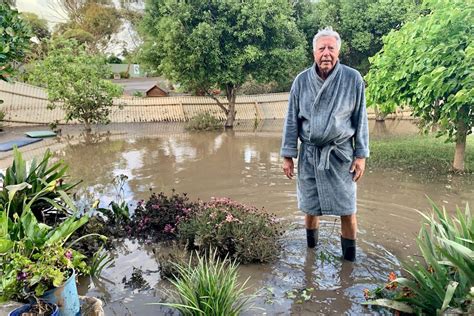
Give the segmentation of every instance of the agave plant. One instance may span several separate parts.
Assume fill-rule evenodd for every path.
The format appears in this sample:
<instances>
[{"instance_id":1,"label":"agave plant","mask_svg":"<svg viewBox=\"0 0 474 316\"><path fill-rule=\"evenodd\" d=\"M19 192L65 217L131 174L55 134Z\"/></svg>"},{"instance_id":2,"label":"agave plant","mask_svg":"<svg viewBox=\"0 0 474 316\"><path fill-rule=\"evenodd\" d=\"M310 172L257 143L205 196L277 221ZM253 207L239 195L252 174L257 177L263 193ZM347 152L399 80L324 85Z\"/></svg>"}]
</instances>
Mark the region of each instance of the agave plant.
<instances>
[{"instance_id":1,"label":"agave plant","mask_svg":"<svg viewBox=\"0 0 474 316\"><path fill-rule=\"evenodd\" d=\"M367 302L366 304L383 306L393 308L405 312L411 312L420 314L439 315L448 311L466 313L474 312L473 302L474 294L474 224L468 204L464 212L457 208L454 220L443 207L442 210L431 201L434 213L429 216L420 212L425 220L416 241L423 258L423 262L415 261L404 263L403 268L408 277L395 278L388 286L396 290L396 295L391 295L391 299L381 298Z\"/></svg>"},{"instance_id":2,"label":"agave plant","mask_svg":"<svg viewBox=\"0 0 474 316\"><path fill-rule=\"evenodd\" d=\"M18 149L14 148L13 154L14 158L11 166L7 168L5 174L0 174L0 178L2 181L2 189L0 192L0 204L5 205L9 202L10 210L10 217L13 218L14 214L22 215L24 200L28 204L35 196L35 199L30 208L37 219L43 222L45 212L63 210L65 205L64 200L69 198L66 193L81 182L71 183L65 183L65 176L68 166L62 161L50 163L52 154L48 148L45 153L41 161L33 159L29 167ZM10 192L9 188L14 185L22 184L23 182L29 185L15 194L13 200L9 201ZM51 187L54 183L54 188L50 190L43 190L47 187Z\"/></svg>"}]
</instances>

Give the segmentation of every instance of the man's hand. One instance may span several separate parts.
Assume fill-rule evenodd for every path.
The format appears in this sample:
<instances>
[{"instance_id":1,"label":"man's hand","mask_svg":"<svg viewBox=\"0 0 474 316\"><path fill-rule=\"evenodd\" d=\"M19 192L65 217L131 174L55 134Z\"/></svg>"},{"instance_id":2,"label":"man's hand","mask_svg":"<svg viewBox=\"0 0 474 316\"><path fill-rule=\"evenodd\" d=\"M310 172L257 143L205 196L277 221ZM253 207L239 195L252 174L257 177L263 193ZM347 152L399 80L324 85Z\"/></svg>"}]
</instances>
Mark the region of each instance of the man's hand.
<instances>
[{"instance_id":1,"label":"man's hand","mask_svg":"<svg viewBox=\"0 0 474 316\"><path fill-rule=\"evenodd\" d=\"M350 172L353 173L353 181L357 182L363 175L365 170L365 158L355 158L351 166Z\"/></svg>"},{"instance_id":2,"label":"man's hand","mask_svg":"<svg viewBox=\"0 0 474 316\"><path fill-rule=\"evenodd\" d=\"M289 157L284 157L283 166L283 170L285 175L290 179L292 179L294 175L294 165L293 158Z\"/></svg>"}]
</instances>

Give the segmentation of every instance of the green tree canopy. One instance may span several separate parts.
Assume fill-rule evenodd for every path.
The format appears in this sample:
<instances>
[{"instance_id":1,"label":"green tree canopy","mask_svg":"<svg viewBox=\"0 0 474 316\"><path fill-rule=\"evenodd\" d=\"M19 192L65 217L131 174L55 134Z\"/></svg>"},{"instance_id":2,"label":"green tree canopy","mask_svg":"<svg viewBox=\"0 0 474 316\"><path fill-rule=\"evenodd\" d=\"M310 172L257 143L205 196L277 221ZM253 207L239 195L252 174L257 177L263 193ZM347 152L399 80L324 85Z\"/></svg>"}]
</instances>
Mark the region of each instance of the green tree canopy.
<instances>
[{"instance_id":1,"label":"green tree canopy","mask_svg":"<svg viewBox=\"0 0 474 316\"><path fill-rule=\"evenodd\" d=\"M80 28L72 28L67 30L61 35L66 39L71 39L75 40L79 44L85 45L89 47L94 45L95 38L92 34Z\"/></svg>"},{"instance_id":2,"label":"green tree canopy","mask_svg":"<svg viewBox=\"0 0 474 316\"><path fill-rule=\"evenodd\" d=\"M429 13L405 24L399 31L393 31L384 38L383 50L371 59L371 69L366 78L368 85L368 103L381 104L385 107L407 104L413 109L413 116L420 118L426 130L435 124L440 126L439 135L448 135L448 140L456 142L456 150L453 167L458 170L464 170L464 155L467 135L471 133L474 123L474 13L472 1L458 0L425 0L425 6Z\"/></svg>"},{"instance_id":3,"label":"green tree canopy","mask_svg":"<svg viewBox=\"0 0 474 316\"><path fill-rule=\"evenodd\" d=\"M306 33L311 45L312 36L320 29L326 26L332 26L341 36L343 45L340 58L341 57L342 62L359 70L363 74L367 73L369 67L368 58L377 53L382 47L382 36L387 34L393 29L397 29L406 21L412 19L420 14L420 8L417 0L321 0L313 4L316 8L313 10L305 10L306 18L303 14L302 24L304 25Z\"/></svg>"},{"instance_id":4,"label":"green tree canopy","mask_svg":"<svg viewBox=\"0 0 474 316\"><path fill-rule=\"evenodd\" d=\"M21 61L25 57L25 53L30 44L30 39L32 35L31 30L26 22L22 19L20 17L16 9L12 9L6 4L0 4L0 80L8 81L11 76L14 72L14 68L12 64L15 61Z\"/></svg>"},{"instance_id":5,"label":"green tree canopy","mask_svg":"<svg viewBox=\"0 0 474 316\"><path fill-rule=\"evenodd\" d=\"M94 51L105 51L111 42L112 36L117 33L122 25L122 18L119 11L110 0L102 0L98 1L86 0L55 0L58 4L67 15L69 20L56 26L55 34L75 39L83 43L88 43L88 47Z\"/></svg>"},{"instance_id":6,"label":"green tree canopy","mask_svg":"<svg viewBox=\"0 0 474 316\"><path fill-rule=\"evenodd\" d=\"M49 38L51 34L49 30L48 23L45 19L41 18L36 14L31 12L22 12L21 15L22 19L24 19L30 26L34 35L39 39L37 40L42 40L46 38Z\"/></svg>"},{"instance_id":7,"label":"green tree canopy","mask_svg":"<svg viewBox=\"0 0 474 316\"><path fill-rule=\"evenodd\" d=\"M235 116L235 103L236 91L250 76L260 82L279 81L291 79L303 66L306 47L303 36L299 31L292 16L292 9L288 0L277 0L270 2L263 0L242 1L234 0L200 0L190 1L168 0L160 0L147 2L143 28L145 43L143 49L143 60L173 81L180 83L188 88L203 91L212 97L210 90L218 86L227 93L228 107L215 99L227 116L226 127L232 127Z\"/></svg>"},{"instance_id":8,"label":"green tree canopy","mask_svg":"<svg viewBox=\"0 0 474 316\"><path fill-rule=\"evenodd\" d=\"M48 22L44 19L40 18L37 14L29 12L21 12L21 18L27 22L31 29L33 38L29 51L24 59L24 70L21 75L18 79L23 81L29 75L28 71L31 66L30 63L35 60L42 59L47 53L47 41L51 36L51 34L48 26Z\"/></svg>"},{"instance_id":9,"label":"green tree canopy","mask_svg":"<svg viewBox=\"0 0 474 316\"><path fill-rule=\"evenodd\" d=\"M108 117L113 101L113 97L121 96L122 88L106 80L111 72L103 55L91 55L83 45L78 45L77 41L58 38L50 43L47 57L36 64L31 76L33 83L46 87L51 107L61 106L66 114L66 121L77 119L80 123L84 123L86 131L90 131L90 125L96 123L109 123Z\"/></svg>"}]
</instances>

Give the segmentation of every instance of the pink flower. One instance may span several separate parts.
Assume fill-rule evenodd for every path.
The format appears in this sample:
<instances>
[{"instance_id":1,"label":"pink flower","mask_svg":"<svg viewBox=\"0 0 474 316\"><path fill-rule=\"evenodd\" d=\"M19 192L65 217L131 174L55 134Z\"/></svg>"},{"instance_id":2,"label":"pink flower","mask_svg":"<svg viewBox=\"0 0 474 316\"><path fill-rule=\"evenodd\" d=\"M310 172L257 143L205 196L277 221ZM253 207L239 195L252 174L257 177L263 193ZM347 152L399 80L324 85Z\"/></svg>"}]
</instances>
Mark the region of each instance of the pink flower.
<instances>
[{"instance_id":1,"label":"pink flower","mask_svg":"<svg viewBox=\"0 0 474 316\"><path fill-rule=\"evenodd\" d=\"M234 220L234 218L232 214L227 214L226 219L225 218L226 222L233 222Z\"/></svg>"},{"instance_id":2,"label":"pink flower","mask_svg":"<svg viewBox=\"0 0 474 316\"><path fill-rule=\"evenodd\" d=\"M20 281L26 280L26 279L28 275L26 272L21 271L17 273L17 280Z\"/></svg>"},{"instance_id":3,"label":"pink flower","mask_svg":"<svg viewBox=\"0 0 474 316\"><path fill-rule=\"evenodd\" d=\"M67 250L64 255L65 255L65 257L69 260L71 260L73 256L73 254L71 250Z\"/></svg>"},{"instance_id":4,"label":"pink flower","mask_svg":"<svg viewBox=\"0 0 474 316\"><path fill-rule=\"evenodd\" d=\"M166 224L163 231L166 233L173 233L175 232L175 228L171 225L170 224Z\"/></svg>"}]
</instances>

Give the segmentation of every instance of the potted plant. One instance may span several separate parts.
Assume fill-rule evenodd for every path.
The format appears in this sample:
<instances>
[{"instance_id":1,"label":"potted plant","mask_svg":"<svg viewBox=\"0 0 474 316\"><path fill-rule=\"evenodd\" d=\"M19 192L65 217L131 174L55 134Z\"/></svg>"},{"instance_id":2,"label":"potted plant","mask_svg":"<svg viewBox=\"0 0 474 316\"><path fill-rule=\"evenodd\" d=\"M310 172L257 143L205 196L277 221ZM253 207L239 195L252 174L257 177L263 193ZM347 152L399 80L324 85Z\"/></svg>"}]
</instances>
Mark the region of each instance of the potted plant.
<instances>
[{"instance_id":1,"label":"potted plant","mask_svg":"<svg viewBox=\"0 0 474 316\"><path fill-rule=\"evenodd\" d=\"M56 183L52 181L27 203L25 198L21 212L15 212L14 217L9 215L12 210L12 202L16 194L29 187L29 183L22 183L8 187L8 202L0 205L0 301L13 300L25 302L29 299L43 296L53 298L53 302L58 298L58 294L49 295L48 290L60 288L64 289L70 283L70 290L63 291L67 295L72 294L73 298L62 297L59 305L60 315L76 315L80 309L75 280L75 272L86 273L88 269L84 260L85 256L65 245L65 243L76 230L87 222L89 218L87 215L81 217L71 216L54 228L38 221L30 208L38 196L43 196L46 190L54 190ZM64 202L68 204L71 210L76 210L71 200L64 196Z\"/></svg>"},{"instance_id":2,"label":"potted plant","mask_svg":"<svg viewBox=\"0 0 474 316\"><path fill-rule=\"evenodd\" d=\"M10 316L21 316L25 313L30 316L59 316L59 310L56 304L49 303L43 300L38 299L35 303L30 304L26 304L16 308L7 315Z\"/></svg>"}]
</instances>

